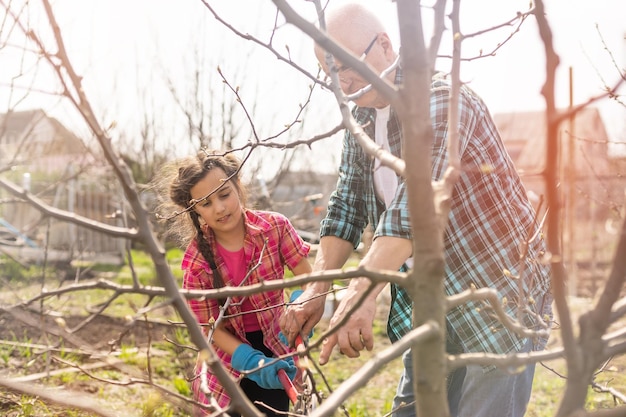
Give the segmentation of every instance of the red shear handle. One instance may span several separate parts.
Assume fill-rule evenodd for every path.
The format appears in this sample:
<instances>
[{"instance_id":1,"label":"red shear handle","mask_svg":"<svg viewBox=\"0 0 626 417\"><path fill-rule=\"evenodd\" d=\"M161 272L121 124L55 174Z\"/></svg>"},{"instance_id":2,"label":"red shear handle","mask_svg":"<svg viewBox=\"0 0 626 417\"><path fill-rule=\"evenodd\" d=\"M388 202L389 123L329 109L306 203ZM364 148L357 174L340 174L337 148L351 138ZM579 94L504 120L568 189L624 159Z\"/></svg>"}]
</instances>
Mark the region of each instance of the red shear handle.
<instances>
[{"instance_id":1,"label":"red shear handle","mask_svg":"<svg viewBox=\"0 0 626 417\"><path fill-rule=\"evenodd\" d=\"M293 404L296 404L298 400L298 393L295 387L287 374L284 369L278 369L278 377L284 388L289 398Z\"/></svg>"},{"instance_id":2,"label":"red shear handle","mask_svg":"<svg viewBox=\"0 0 626 417\"><path fill-rule=\"evenodd\" d=\"M294 344L296 348L296 351L300 352L300 350L304 350L305 349L305 345L303 340L301 336L297 334ZM295 356L296 360L298 357L299 356Z\"/></svg>"},{"instance_id":3,"label":"red shear handle","mask_svg":"<svg viewBox=\"0 0 626 417\"><path fill-rule=\"evenodd\" d=\"M278 369L278 377L284 388L289 398L293 404L297 404L299 393L287 374L284 369ZM302 349L304 348L304 342L299 334L296 338L295 343L296 347ZM297 363L298 359L298 356L294 356L294 359Z\"/></svg>"}]
</instances>

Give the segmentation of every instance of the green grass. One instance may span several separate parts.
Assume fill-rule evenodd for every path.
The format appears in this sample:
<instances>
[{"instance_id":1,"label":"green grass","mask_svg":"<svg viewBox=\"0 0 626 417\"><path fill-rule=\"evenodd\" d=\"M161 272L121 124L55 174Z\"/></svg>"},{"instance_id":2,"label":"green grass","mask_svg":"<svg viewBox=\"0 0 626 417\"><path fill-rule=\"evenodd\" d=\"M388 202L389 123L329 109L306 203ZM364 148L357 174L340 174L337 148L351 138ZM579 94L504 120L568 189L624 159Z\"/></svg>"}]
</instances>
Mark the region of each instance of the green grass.
<instances>
[{"instance_id":1,"label":"green grass","mask_svg":"<svg viewBox=\"0 0 626 417\"><path fill-rule=\"evenodd\" d=\"M132 368L130 375L114 368L103 368L92 371L95 376L121 383L127 382L131 376L146 377L149 370L156 383L184 396L191 396L189 384L185 377L189 375L195 359L195 353L183 348L191 344L185 328L176 328L169 336L174 344L161 340L152 340L152 349L159 352L147 360L145 353L136 353L131 345L122 345L120 357L124 362L121 369ZM86 390L109 408L124 415L164 417L188 415L173 406L154 390L144 385L116 386L99 382L79 373L68 372L49 379L48 383L54 386L77 390ZM361 387L355 395L342 404L350 417L378 417L391 410L391 402L402 371L402 359L398 358L387 365ZM325 387L320 373L315 374L317 387L326 397L351 377L363 364L389 345L385 332L385 311L380 311L374 325L376 343L374 352L363 352L360 358L351 359L334 352L329 363L320 369L331 387ZM556 412L566 381L556 373L564 374L563 360L545 364L556 372L538 364L531 398L526 417L552 417ZM16 397L0 390L0 404L21 404L4 411L13 416L91 417L87 413L62 409L29 397ZM38 372L47 356L27 346L21 347L0 344L0 366L11 372ZM46 306L53 310L66 312L72 309L84 314L110 298L111 291L92 290L59 297L46 301ZM617 358L596 379L598 384L626 391L626 358ZM106 315L118 317L135 314L148 301L145 296L130 295L120 297L105 310ZM134 266L142 283L152 286L154 275L151 258L141 251L133 251ZM107 278L114 282L128 284L133 283L129 266L81 265L107 274ZM614 407L613 398L608 394L588 390L587 407L592 410ZM180 271L181 250L173 249L166 254L173 272ZM34 283L28 291L40 292L39 280L41 271L28 270L25 280ZM42 342L19 332L12 334L12 341L37 344ZM57 355L70 362L80 363L86 359L62 349ZM326 328L327 323L321 323L315 331L314 341ZM178 320L173 317L164 317L161 311L152 312L154 318ZM550 345L558 344L558 333L554 331ZM357 266L356 258L349 266ZM346 416L341 410L336 416Z\"/></svg>"},{"instance_id":2,"label":"green grass","mask_svg":"<svg viewBox=\"0 0 626 417\"><path fill-rule=\"evenodd\" d=\"M113 408L121 406L115 404L124 404L124 409L137 410L137 416L142 415L159 417L178 416L187 416L165 401L161 396L145 387L136 385L113 388L95 382L86 376L78 373L66 373L49 380L50 384L76 390L93 387L89 390ZM343 406L350 417L378 417L388 412L402 369L401 359L397 359L387 365L376 375L365 383L352 398L348 399ZM156 382L184 396L191 396L188 382L185 378L186 372L193 361L193 355L187 357L187 361L181 360L181 348L166 342L160 341L153 347L170 353L164 356L153 356L151 360L152 374ZM538 364L531 400L526 417L550 417L555 415L566 382L554 372ZM324 387L320 373L316 373L315 379L318 388L326 396L354 374L363 364L389 345L385 336L378 334L374 352L363 352L360 358L351 359L334 352L330 362L319 369L330 383L330 388ZM622 390L626 387L626 374L624 370L624 359L619 360L609 366L606 371L597 377L598 382ZM22 409L15 415L30 416L67 416L51 406L24 396L20 401ZM133 365L139 373L145 375L147 363L144 355L131 352L129 347L123 347L121 356L126 366ZM590 388L587 404L589 410L614 407L611 395L593 392ZM128 381L128 375L111 369L104 369L92 372L99 377L121 382ZM171 338L184 345L189 342L185 331L179 330ZM25 349L17 349L9 356L24 358L33 355ZM562 374L562 361L554 361L546 365ZM76 412L76 416L83 417L89 414ZM335 416L346 416L340 410ZM322 334L323 325L317 333Z\"/></svg>"},{"instance_id":3,"label":"green grass","mask_svg":"<svg viewBox=\"0 0 626 417\"><path fill-rule=\"evenodd\" d=\"M526 415L526 417L553 417L557 412L566 382L566 369L564 360L560 359L541 364L537 364L536 369L533 390ZM595 378L595 383L601 386L614 388L623 395L626 391L626 356L622 355L613 358ZM585 408L590 411L616 407L612 394L604 392L597 392L589 386L587 393ZM569 306L575 323L579 315L592 307L592 300L575 298L569 300ZM548 348L560 346L561 342L561 337L558 330L553 330L548 344ZM622 319L619 323L615 323L609 331L619 328L623 328L625 320Z\"/></svg>"},{"instance_id":4,"label":"green grass","mask_svg":"<svg viewBox=\"0 0 626 417\"><path fill-rule=\"evenodd\" d=\"M535 378L533 386L533 390L526 415L526 417L551 417L555 415L560 404L560 400L566 383L565 379L559 375L564 375L564 362L561 360L547 364L548 368L555 369L559 374L538 364L536 370ZM602 386L612 387L623 393L626 389L626 375L624 372L626 361L624 358L618 358L615 365L610 366L604 371L598 374L595 382ZM601 409L615 408L615 404L612 396L605 392L596 392L590 386L587 392L586 407L587 411L593 411Z\"/></svg>"},{"instance_id":5,"label":"green grass","mask_svg":"<svg viewBox=\"0 0 626 417\"><path fill-rule=\"evenodd\" d=\"M133 268L127 262L124 266L76 261L70 267L79 271L88 271L100 278L106 279L120 285L132 286L134 282L133 273L141 285L159 286L152 259L147 253L139 250L132 250ZM44 272L40 266L31 266L27 269L8 259L2 259L2 275L9 283L12 291L19 292L21 300L25 300L38 294L41 289L41 278ZM51 309L61 311L74 311L78 314L84 314L88 311L93 311L111 299L115 292L107 290L96 289L70 293L46 300L46 305ZM150 300L146 296L133 294L123 294L114 299L103 313L118 317L132 316ZM172 272L180 285L182 281L182 272L180 268L182 253L179 249L172 249L166 253L166 258L170 263ZM46 287L55 287L59 285L59 270L51 267L46 270ZM79 285L88 279L80 279ZM163 300L157 299L151 302L157 303ZM12 301L7 299L7 303Z\"/></svg>"},{"instance_id":6,"label":"green grass","mask_svg":"<svg viewBox=\"0 0 626 417\"><path fill-rule=\"evenodd\" d=\"M361 387L354 396L348 399L343 405L351 417L358 417L381 416L391 410L391 404L402 370L402 363L398 360L391 363ZM322 372L329 381L333 391L339 387L341 383L350 378L369 357L367 354L358 359L340 358L334 358L322 368ZM321 381L321 377L317 376L316 381L319 390L327 397L331 392ZM335 415L344 415L340 410Z\"/></svg>"},{"instance_id":7,"label":"green grass","mask_svg":"<svg viewBox=\"0 0 626 417\"><path fill-rule=\"evenodd\" d=\"M540 364L537 363L533 388L526 415L528 417L546 417L554 415L558 407L560 398L563 392L565 385L565 380L557 376L551 371L545 368Z\"/></svg>"}]
</instances>

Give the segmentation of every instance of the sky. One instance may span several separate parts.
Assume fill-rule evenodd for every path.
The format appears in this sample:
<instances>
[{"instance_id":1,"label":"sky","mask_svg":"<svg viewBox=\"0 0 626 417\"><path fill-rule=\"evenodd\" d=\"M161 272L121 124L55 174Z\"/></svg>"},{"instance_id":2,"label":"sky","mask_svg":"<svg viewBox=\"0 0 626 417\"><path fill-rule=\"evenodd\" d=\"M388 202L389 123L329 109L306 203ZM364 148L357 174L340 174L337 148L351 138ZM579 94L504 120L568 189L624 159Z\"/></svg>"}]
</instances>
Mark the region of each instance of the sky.
<instances>
[{"instance_id":1,"label":"sky","mask_svg":"<svg viewBox=\"0 0 626 417\"><path fill-rule=\"evenodd\" d=\"M262 136L270 136L294 118L299 104L306 101L311 81L280 61L268 51L238 37L216 20L200 0L175 1L163 0L53 0L52 4L70 56L78 73L82 75L85 89L104 125L115 124L112 135L135 136L144 112L152 113L159 121L159 133L175 142L183 135L185 125L168 89L168 83L172 83L180 98L192 91L202 95L231 94L218 92L224 86L217 73L217 65L233 86L240 86L241 99L251 113ZM615 65L626 68L626 44L624 40L626 8L625 0L546 0L547 17L552 27L556 51L561 60L557 75L558 106L568 106L568 70L573 69L574 103L584 102L590 97L601 93L604 83L613 85L619 76ZM461 78L483 97L493 113L544 109L544 103L540 92L545 76L543 45L539 41L536 25L531 17L522 27L518 34L492 57L462 62ZM264 42L268 41L273 25L275 8L270 0L207 0L222 17L243 33L250 33ZM528 0L461 0L461 31L466 34L499 24L528 9ZM331 93L316 90L313 95L310 112L289 140L315 135L337 124L340 119ZM312 53L312 42L297 29L282 23L272 39L276 50L285 54L288 46L292 59L312 73L316 71L317 64ZM19 101L17 108L44 107L51 115L72 126L77 122L76 112L49 94L36 94ZM625 109L604 99L599 105L611 138L626 141ZM513 30L508 27L464 44L462 54L467 58L491 50ZM398 41L395 4L387 0L365 0L389 26L392 39ZM326 157L315 159L316 167L330 172L335 168L339 139L313 146L313 152ZM55 82L40 70L31 80L23 76L14 82L48 91ZM312 21L314 14L312 3L302 0L295 0L290 3ZM191 69L199 67L208 80L195 92ZM0 84L6 87L13 65L0 66ZM45 31L44 23L34 13L33 24ZM8 101L6 89L0 88L0 105ZM443 60L436 66L445 70L448 63ZM190 151L181 147L181 154ZM445 44L440 52L447 52Z\"/></svg>"}]
</instances>

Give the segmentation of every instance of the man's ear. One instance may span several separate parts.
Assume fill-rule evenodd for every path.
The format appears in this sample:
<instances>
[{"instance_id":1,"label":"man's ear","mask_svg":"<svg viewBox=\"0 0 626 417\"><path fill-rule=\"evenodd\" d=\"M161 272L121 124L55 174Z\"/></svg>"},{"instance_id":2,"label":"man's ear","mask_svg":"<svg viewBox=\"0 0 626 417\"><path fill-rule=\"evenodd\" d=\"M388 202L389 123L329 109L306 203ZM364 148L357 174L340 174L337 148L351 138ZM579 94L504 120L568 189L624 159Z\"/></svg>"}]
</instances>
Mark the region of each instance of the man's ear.
<instances>
[{"instance_id":1,"label":"man's ear","mask_svg":"<svg viewBox=\"0 0 626 417\"><path fill-rule=\"evenodd\" d=\"M382 47L386 57L391 58L394 54L393 44L392 44L391 40L386 32L381 32L378 36L381 47Z\"/></svg>"},{"instance_id":2,"label":"man's ear","mask_svg":"<svg viewBox=\"0 0 626 417\"><path fill-rule=\"evenodd\" d=\"M314 53L317 60L319 64L323 71L327 73L327 70L325 60L325 50L320 46L316 43L315 44L314 49Z\"/></svg>"}]
</instances>

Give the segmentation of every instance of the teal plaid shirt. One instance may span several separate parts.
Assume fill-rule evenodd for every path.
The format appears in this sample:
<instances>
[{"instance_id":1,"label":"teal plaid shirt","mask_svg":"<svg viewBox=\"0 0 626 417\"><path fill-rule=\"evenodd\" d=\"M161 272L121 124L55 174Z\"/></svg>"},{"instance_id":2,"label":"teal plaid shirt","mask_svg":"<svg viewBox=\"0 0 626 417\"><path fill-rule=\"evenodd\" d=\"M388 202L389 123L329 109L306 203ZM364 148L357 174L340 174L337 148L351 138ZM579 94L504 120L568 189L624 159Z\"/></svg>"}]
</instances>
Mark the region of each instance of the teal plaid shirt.
<instances>
[{"instance_id":1,"label":"teal plaid shirt","mask_svg":"<svg viewBox=\"0 0 626 417\"><path fill-rule=\"evenodd\" d=\"M473 285L477 288L489 287L497 290L501 299L507 297L506 311L516 318L519 283L502 271L507 270L514 276L523 273L523 289L537 301L549 291L550 269L538 261L545 250L545 241L536 238L524 260L520 263L520 248L525 237L534 234L536 229L535 214L518 175L485 104L468 87L462 87L460 95L460 153L463 172L455 187L448 226L444 237L446 266L445 289L447 295L459 293ZM371 223L376 236L390 236L412 239L406 186L401 177L395 199L386 210L374 191L373 172L374 159L365 153L352 135L346 130L337 187L330 199L326 218L321 222L321 236L332 235L350 241L356 248L366 224ZM507 330L481 306L470 302L450 311L447 316L448 324L458 335L466 352L506 353L523 345L524 340ZM431 85L430 112L434 135L432 151L432 180L441 179L448 165L447 146L447 129L450 83L441 77L434 77ZM392 302L387 329L390 340L395 342L412 329L412 301L403 288L392 284ZM388 137L391 153L401 158L402 131L396 114L392 108L388 128ZM353 115L369 136L374 137L376 113L374 109L354 107ZM524 324L534 325L532 315L526 315ZM402 72L397 70L396 84L402 83Z\"/></svg>"}]
</instances>

